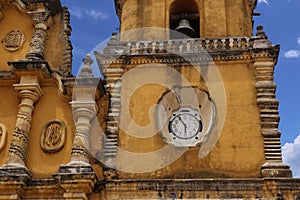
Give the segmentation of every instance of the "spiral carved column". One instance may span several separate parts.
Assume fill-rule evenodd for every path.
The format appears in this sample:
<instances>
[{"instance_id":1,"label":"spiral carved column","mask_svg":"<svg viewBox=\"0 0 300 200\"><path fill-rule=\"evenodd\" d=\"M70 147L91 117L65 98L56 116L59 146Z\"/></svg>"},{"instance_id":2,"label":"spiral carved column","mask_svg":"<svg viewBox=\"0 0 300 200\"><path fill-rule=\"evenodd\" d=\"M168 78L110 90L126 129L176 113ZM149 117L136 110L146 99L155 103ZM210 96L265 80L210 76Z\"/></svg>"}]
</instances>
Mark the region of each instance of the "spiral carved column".
<instances>
[{"instance_id":1,"label":"spiral carved column","mask_svg":"<svg viewBox=\"0 0 300 200\"><path fill-rule=\"evenodd\" d=\"M48 24L47 21L49 17L50 13L51 12L45 11L36 11L32 12L29 12L29 14L32 18L34 22L34 31L30 44L30 50L29 52L26 56L27 59L34 60L44 60L44 55L45 43L47 35Z\"/></svg>"}]
</instances>

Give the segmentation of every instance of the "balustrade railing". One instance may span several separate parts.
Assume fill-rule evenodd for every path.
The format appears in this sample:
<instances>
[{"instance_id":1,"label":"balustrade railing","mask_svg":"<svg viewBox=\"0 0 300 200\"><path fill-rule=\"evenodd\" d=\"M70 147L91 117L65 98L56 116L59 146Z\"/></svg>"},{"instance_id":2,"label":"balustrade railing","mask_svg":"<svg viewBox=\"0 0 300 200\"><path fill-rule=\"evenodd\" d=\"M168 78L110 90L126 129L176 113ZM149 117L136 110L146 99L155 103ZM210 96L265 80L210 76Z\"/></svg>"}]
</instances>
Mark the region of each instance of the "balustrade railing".
<instances>
[{"instance_id":1,"label":"balustrade railing","mask_svg":"<svg viewBox=\"0 0 300 200\"><path fill-rule=\"evenodd\" d=\"M205 51L209 52L218 51L231 51L246 50L253 47L253 41L251 37L227 37L229 38L224 38L204 39L206 38L188 39L165 40L159 41L149 41L127 42L118 42L118 51L114 52L118 54L143 55L163 53L196 53Z\"/></svg>"}]
</instances>

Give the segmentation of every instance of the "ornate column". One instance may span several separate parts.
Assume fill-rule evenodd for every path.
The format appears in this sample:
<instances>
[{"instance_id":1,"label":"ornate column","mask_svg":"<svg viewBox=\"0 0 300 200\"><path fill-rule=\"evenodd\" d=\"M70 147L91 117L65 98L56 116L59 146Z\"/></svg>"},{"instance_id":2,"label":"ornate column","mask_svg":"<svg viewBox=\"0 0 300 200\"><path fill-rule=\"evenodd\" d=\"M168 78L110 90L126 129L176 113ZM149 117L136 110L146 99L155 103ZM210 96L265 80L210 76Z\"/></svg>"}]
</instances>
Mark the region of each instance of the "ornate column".
<instances>
[{"instance_id":1,"label":"ornate column","mask_svg":"<svg viewBox=\"0 0 300 200\"><path fill-rule=\"evenodd\" d=\"M89 164L89 140L90 122L94 117L95 116L97 111L95 101L72 101L71 104L73 109L73 113L75 120L76 131L74 140L72 148L71 159L71 160L70 164L74 164L85 165Z\"/></svg>"},{"instance_id":2,"label":"ornate column","mask_svg":"<svg viewBox=\"0 0 300 200\"><path fill-rule=\"evenodd\" d=\"M276 64L279 51L279 46L273 46L268 40L266 35L263 30L263 27L259 26L257 29L257 35L258 37L254 43L255 60L254 67L256 73L256 77L257 103L260 109L261 124L263 139L264 137L265 157L266 162L262 167L262 177L292 177L291 171L287 165L283 163L282 158L281 146L280 139L281 134L278 128L279 123L280 119L278 108L279 102L276 98L276 85L274 82L274 68Z\"/></svg>"},{"instance_id":3,"label":"ornate column","mask_svg":"<svg viewBox=\"0 0 300 200\"><path fill-rule=\"evenodd\" d=\"M34 32L31 39L30 46L30 50L28 54L26 56L27 59L32 60L44 60L44 53L46 37L47 37L48 21L47 21L50 15L50 11L41 10L43 11L36 11L27 13L31 16L34 23Z\"/></svg>"},{"instance_id":4,"label":"ornate column","mask_svg":"<svg viewBox=\"0 0 300 200\"><path fill-rule=\"evenodd\" d=\"M91 124L91 120L97 115L97 106L95 100L95 93L100 80L93 77L91 65L93 62L89 54L83 61L84 65L80 73L76 79L73 91L73 101L70 103L72 107L76 130L72 148L70 164L60 166L59 172L53 176L60 181L61 187L65 189L64 198L67 199L80 199L82 200L87 199L87 194L91 192L96 181L96 175L90 164L90 155L89 150L90 144L89 137Z\"/></svg>"},{"instance_id":5,"label":"ornate column","mask_svg":"<svg viewBox=\"0 0 300 200\"><path fill-rule=\"evenodd\" d=\"M42 97L43 93L38 82L38 78L34 76L22 76L21 79L20 84L13 85L16 91L18 91L21 102L19 105L19 108L17 116L16 123L12 139L9 150L7 161L5 165L0 169L0 173L4 173L3 175L13 176L12 175L20 177L21 179L26 178L24 179L30 178L30 174L25 165L26 163L27 151L29 140L29 134L31 126L32 117L32 113L34 109L34 104Z\"/></svg>"}]
</instances>

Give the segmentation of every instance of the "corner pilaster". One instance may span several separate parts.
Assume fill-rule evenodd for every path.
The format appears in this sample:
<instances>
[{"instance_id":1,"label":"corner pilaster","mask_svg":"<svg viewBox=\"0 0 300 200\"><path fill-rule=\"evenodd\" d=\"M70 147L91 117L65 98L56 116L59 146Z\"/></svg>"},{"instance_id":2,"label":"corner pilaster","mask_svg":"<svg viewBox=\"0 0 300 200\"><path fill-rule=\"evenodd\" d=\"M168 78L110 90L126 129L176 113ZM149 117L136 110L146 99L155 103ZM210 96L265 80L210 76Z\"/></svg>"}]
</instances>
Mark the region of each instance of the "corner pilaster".
<instances>
[{"instance_id":1,"label":"corner pilaster","mask_svg":"<svg viewBox=\"0 0 300 200\"><path fill-rule=\"evenodd\" d=\"M274 46L269 42L267 37L263 30L262 26L257 27L257 34L258 38L254 43L254 56L255 58L254 67L256 74L256 82L257 100L257 104L260 109L261 127L262 135L264 140L265 156L265 164L261 167L262 177L291 177L292 173L289 166L283 163L282 158L281 143L280 141L281 133L278 129L280 118L278 108L279 102L276 98L276 85L274 82L274 68L276 64L277 59L279 50L279 46Z\"/></svg>"}]
</instances>

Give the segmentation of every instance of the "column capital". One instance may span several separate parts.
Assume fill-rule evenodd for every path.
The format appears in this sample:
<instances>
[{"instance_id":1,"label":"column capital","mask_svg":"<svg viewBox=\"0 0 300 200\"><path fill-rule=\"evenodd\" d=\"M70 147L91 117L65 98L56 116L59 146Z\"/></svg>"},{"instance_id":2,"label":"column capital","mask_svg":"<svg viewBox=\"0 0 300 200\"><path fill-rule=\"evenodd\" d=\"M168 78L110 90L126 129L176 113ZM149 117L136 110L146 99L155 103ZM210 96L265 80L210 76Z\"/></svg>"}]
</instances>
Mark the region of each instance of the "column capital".
<instances>
[{"instance_id":1,"label":"column capital","mask_svg":"<svg viewBox=\"0 0 300 200\"><path fill-rule=\"evenodd\" d=\"M71 106L72 107L74 116L77 118L80 116L89 116L90 119L92 119L95 115L97 112L97 106L94 100L80 100L78 101L74 101L70 102Z\"/></svg>"},{"instance_id":2,"label":"column capital","mask_svg":"<svg viewBox=\"0 0 300 200\"><path fill-rule=\"evenodd\" d=\"M25 97L32 99L34 103L38 101L43 95L43 92L38 82L38 78L33 76L22 76L19 84L15 84L13 85L16 91L18 91L21 98L27 98Z\"/></svg>"},{"instance_id":3,"label":"column capital","mask_svg":"<svg viewBox=\"0 0 300 200\"><path fill-rule=\"evenodd\" d=\"M43 28L45 30L47 29L49 25L49 21L48 21L50 18L50 11L42 10L38 10L36 11L28 12L28 13L32 19L34 23L34 25L44 24L45 26L46 27L40 26L42 27L35 27L38 28Z\"/></svg>"}]
</instances>

